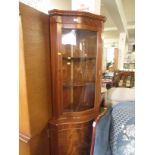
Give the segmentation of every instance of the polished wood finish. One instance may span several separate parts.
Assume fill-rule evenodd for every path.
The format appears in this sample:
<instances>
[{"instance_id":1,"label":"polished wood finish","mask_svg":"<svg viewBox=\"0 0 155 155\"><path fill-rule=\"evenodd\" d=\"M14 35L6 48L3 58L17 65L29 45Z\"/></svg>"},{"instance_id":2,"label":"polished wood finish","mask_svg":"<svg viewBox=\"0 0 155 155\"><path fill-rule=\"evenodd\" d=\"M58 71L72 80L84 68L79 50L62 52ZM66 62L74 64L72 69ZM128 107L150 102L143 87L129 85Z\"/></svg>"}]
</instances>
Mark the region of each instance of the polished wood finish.
<instances>
[{"instance_id":1,"label":"polished wood finish","mask_svg":"<svg viewBox=\"0 0 155 155\"><path fill-rule=\"evenodd\" d=\"M61 45L60 47L61 41L61 29L64 28L80 29L84 29L92 31L92 30L97 32L97 48L96 61L97 59L96 68L96 77L95 81L96 83L96 93L95 98L96 102L95 103L95 107L93 110L97 108L98 110L99 96L100 92L101 72L101 64L102 48L101 31L102 27L100 26L96 27L96 25L93 25L94 21L92 24L90 22L88 26L86 25L82 22L77 24L74 20L72 24L66 24L67 21L64 21L64 23L57 22L57 18L58 19L61 21L63 20L60 20L66 16L57 16L58 12L58 10L55 14L55 9L52 13L52 11L49 11L50 15L51 15L50 19L50 23L51 43L51 47L52 45L51 52L51 57L52 65L51 63L52 69L52 94L52 101L53 105L52 106L53 114L53 118L57 119L61 119L61 117L63 114L63 107L62 103L63 99L62 84L62 62ZM99 18L100 25L102 25L103 19L105 18ZM75 10L73 13L73 14L76 19L75 12ZM60 11L62 12L60 14L67 11ZM70 12L70 17L71 15L71 10ZM68 11L67 12L65 15L67 15ZM97 16L96 14L95 17Z\"/></svg>"},{"instance_id":2,"label":"polished wood finish","mask_svg":"<svg viewBox=\"0 0 155 155\"><path fill-rule=\"evenodd\" d=\"M92 127L92 119L91 121L83 122L84 121L77 123L73 122L69 122L69 124L52 124L51 122L51 136L54 143L50 146L52 146L52 154L57 154L57 155L61 154L68 155L85 155L89 154L91 137Z\"/></svg>"},{"instance_id":3,"label":"polished wood finish","mask_svg":"<svg viewBox=\"0 0 155 155\"><path fill-rule=\"evenodd\" d=\"M90 147L92 126L92 122L96 117L99 113L100 99L101 70L102 46L102 41L101 36L103 24L105 21L105 17L85 12L73 11L51 10L53 11L49 11L50 19L50 25L51 47L52 88L52 119L49 121L51 137L51 145L52 155L88 155L90 151ZM80 52L79 41L78 39L77 42L78 46L62 45L62 35L65 29L75 30L78 32L82 31L86 34L87 31L96 33L96 38L90 37L93 38L89 40L84 38L85 50L85 54L89 57L81 56ZM79 74L77 68L82 69L86 66L88 66L88 72L83 74L87 74L89 78L84 78ZM75 102L80 104L79 96L81 95L85 102L82 102L82 104L87 103L90 105L87 107L77 108ZM89 94L89 96L83 96L83 90L87 85L90 92L95 88L94 95L94 99L92 98L93 94ZM69 65L73 65L73 70L65 65L69 58ZM71 95L75 107L70 106L70 97ZM91 72L93 67L95 67L95 72ZM70 78L69 75L76 75ZM96 46L94 49L95 42L96 40ZM79 65L79 61L84 61L82 62ZM83 37L79 32L78 34ZM76 92L73 96L73 92ZM64 111L64 107L68 107L65 109ZM71 110L65 110L70 108ZM72 51L72 54L69 52ZM88 33L86 36L90 34ZM69 89L74 88L71 90Z\"/></svg>"},{"instance_id":4,"label":"polished wood finish","mask_svg":"<svg viewBox=\"0 0 155 155\"><path fill-rule=\"evenodd\" d=\"M73 11L67 10L62 10L52 9L54 10L50 10L49 13L48 11L49 15L54 16L66 16L71 18L72 19L74 17L86 17L88 21L89 19L90 21L90 19L94 21L95 20L101 21L105 22L106 21L106 17L104 16L102 16L91 13L83 11L75 11L71 10ZM65 22L67 22L66 20Z\"/></svg>"},{"instance_id":5,"label":"polished wood finish","mask_svg":"<svg viewBox=\"0 0 155 155\"><path fill-rule=\"evenodd\" d=\"M31 138L30 137L25 135L21 133L19 133L19 140L25 143L28 143L29 142Z\"/></svg>"},{"instance_id":6,"label":"polished wood finish","mask_svg":"<svg viewBox=\"0 0 155 155\"><path fill-rule=\"evenodd\" d=\"M25 155L23 154L32 155L49 155L49 140L47 132L48 130L48 121L51 116L51 92L50 59L50 54L49 31L49 16L21 3L20 3L19 7L20 11L20 52L20 74L19 72L20 85L19 102L20 100L19 109L19 120L20 142L20 155Z\"/></svg>"},{"instance_id":7,"label":"polished wood finish","mask_svg":"<svg viewBox=\"0 0 155 155\"><path fill-rule=\"evenodd\" d=\"M20 74L19 81L19 103L20 101L19 108L19 115L20 131L21 129L23 133L27 133L28 136L30 136L30 127L28 107L27 94L26 81L25 64L24 55L23 38L23 33L21 20L21 16L20 15L20 19L19 22L20 20L19 26L20 30L19 34L20 44L19 51L20 49L19 56L19 70Z\"/></svg>"},{"instance_id":8,"label":"polished wood finish","mask_svg":"<svg viewBox=\"0 0 155 155\"><path fill-rule=\"evenodd\" d=\"M25 136L26 135L20 134L19 149L19 154L22 155L50 155L50 151L49 144L50 143L49 138L47 135L47 130L46 129L42 130L42 132L37 135L34 135L36 136L30 138Z\"/></svg>"},{"instance_id":9,"label":"polished wood finish","mask_svg":"<svg viewBox=\"0 0 155 155\"><path fill-rule=\"evenodd\" d=\"M30 152L30 146L26 143L20 140L19 143L19 155L31 155Z\"/></svg>"}]
</instances>

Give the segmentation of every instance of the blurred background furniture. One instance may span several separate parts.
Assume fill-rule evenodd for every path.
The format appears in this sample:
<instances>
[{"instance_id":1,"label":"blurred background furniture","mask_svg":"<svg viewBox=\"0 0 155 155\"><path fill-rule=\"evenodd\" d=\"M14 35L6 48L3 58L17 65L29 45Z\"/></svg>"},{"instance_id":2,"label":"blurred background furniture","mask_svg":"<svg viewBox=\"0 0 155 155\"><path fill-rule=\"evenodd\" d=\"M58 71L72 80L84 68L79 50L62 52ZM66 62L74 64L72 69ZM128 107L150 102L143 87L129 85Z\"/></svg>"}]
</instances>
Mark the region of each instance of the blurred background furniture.
<instances>
[{"instance_id":1,"label":"blurred background furniture","mask_svg":"<svg viewBox=\"0 0 155 155\"><path fill-rule=\"evenodd\" d=\"M133 71L116 71L114 72L113 83L113 87L130 87L128 88L134 87L135 83L135 72Z\"/></svg>"}]
</instances>

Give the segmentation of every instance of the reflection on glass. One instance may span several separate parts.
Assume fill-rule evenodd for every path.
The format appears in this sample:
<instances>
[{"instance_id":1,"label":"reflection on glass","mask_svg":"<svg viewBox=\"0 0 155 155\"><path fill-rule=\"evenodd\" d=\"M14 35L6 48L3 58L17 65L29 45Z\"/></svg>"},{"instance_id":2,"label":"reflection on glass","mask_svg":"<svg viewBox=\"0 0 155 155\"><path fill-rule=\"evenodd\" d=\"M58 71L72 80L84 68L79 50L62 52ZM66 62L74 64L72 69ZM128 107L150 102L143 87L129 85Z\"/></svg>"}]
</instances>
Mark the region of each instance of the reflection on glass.
<instances>
[{"instance_id":1,"label":"reflection on glass","mask_svg":"<svg viewBox=\"0 0 155 155\"><path fill-rule=\"evenodd\" d=\"M65 112L80 111L86 110L94 107L95 95L95 85L96 63L97 41L97 33L92 31L82 30L62 29L62 47L61 51L62 55L63 62L62 60L63 72L63 104L64 110Z\"/></svg>"},{"instance_id":2,"label":"reflection on glass","mask_svg":"<svg viewBox=\"0 0 155 155\"><path fill-rule=\"evenodd\" d=\"M62 44L66 45L67 44L76 45L76 37L75 30L71 30L71 31L65 34L62 34Z\"/></svg>"}]
</instances>

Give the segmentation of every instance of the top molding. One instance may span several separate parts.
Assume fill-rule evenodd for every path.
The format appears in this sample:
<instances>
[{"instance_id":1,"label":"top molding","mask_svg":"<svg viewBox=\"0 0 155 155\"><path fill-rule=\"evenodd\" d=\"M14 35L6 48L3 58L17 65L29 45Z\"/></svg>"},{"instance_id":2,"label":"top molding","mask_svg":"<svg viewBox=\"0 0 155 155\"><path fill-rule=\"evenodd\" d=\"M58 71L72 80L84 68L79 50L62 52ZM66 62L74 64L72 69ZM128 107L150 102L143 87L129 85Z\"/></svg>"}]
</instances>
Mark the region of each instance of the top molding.
<instances>
[{"instance_id":1,"label":"top molding","mask_svg":"<svg viewBox=\"0 0 155 155\"><path fill-rule=\"evenodd\" d=\"M105 22L106 21L106 17L104 16L98 15L91 13L83 11L75 11L71 10L73 11L66 10L62 10L55 9L48 11L48 12L50 16L52 16L56 15L61 16L78 16L83 17L94 18L101 21Z\"/></svg>"}]
</instances>

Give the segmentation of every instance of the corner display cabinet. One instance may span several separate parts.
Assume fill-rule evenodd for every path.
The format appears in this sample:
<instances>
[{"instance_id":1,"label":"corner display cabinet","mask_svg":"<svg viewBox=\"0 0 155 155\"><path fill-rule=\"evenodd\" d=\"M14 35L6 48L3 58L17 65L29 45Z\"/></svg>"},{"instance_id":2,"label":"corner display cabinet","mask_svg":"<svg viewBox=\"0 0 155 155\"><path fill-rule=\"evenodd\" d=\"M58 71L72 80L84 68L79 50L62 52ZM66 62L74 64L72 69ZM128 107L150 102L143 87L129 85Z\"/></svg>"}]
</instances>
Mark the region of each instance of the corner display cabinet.
<instances>
[{"instance_id":1,"label":"corner display cabinet","mask_svg":"<svg viewBox=\"0 0 155 155\"><path fill-rule=\"evenodd\" d=\"M51 138L51 147L52 155L89 155L90 151L90 147L92 127L92 123L95 118L99 113L100 97L101 62L102 54L102 41L101 36L103 25L105 21L105 17L97 15L91 13L76 11L72 11L52 10L49 11L50 21L50 30L51 52L52 90L52 119L49 121Z\"/></svg>"}]
</instances>

